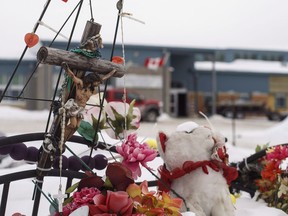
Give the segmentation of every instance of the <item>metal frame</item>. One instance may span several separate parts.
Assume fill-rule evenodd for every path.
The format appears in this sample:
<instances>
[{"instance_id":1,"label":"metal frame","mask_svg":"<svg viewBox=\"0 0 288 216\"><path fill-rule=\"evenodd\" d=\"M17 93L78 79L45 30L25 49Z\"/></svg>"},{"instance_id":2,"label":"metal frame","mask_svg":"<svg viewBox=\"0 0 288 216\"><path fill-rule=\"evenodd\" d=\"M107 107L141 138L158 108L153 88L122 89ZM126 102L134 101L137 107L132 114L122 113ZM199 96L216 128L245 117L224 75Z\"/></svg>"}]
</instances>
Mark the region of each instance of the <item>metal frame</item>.
<instances>
[{"instance_id":1,"label":"metal frame","mask_svg":"<svg viewBox=\"0 0 288 216\"><path fill-rule=\"evenodd\" d=\"M1 197L0 210L0 216L5 216L6 209L9 195L10 183L20 180L32 178L37 178L36 168L31 170L21 171L20 172L12 173L0 176L0 186L3 185L3 189ZM40 141L44 139L45 133L27 133L29 134L24 134L7 137L0 137L0 147L8 146L14 144L23 142L34 141ZM67 190L72 184L73 179L81 179L88 176L84 172L80 172L69 170L62 170L60 177L67 178L66 185L63 185ZM39 205L41 198L41 191L35 188L34 194L32 202L33 202L32 216L38 216ZM52 169L43 177L42 182L37 181L37 185L41 190L46 178L53 177L59 177L60 173L59 169ZM82 137L73 135L68 142L72 142L89 146L91 143ZM106 144L102 142L98 142L97 147L101 149L106 149ZM157 185L157 181L149 181L148 184L149 187L153 187ZM109 150L116 153L115 147L110 147Z\"/></svg>"}]
</instances>

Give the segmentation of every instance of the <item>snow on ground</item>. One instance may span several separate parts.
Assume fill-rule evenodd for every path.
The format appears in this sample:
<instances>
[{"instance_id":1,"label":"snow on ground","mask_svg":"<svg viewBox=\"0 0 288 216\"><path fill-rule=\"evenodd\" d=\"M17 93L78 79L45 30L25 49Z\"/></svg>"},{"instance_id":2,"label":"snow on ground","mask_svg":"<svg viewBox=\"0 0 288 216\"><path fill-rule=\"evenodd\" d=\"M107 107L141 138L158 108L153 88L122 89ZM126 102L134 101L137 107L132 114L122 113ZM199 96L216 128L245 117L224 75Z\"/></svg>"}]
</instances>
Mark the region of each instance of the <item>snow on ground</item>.
<instances>
[{"instance_id":1,"label":"snow on ground","mask_svg":"<svg viewBox=\"0 0 288 216\"><path fill-rule=\"evenodd\" d=\"M269 142L272 145L288 142L288 121L287 119L279 123L269 122L264 119L253 119L238 121L236 123L236 146L230 145L233 139L231 129L231 120L223 118L219 116L214 116L209 119L217 129L227 136L230 141L227 145L230 157L230 161L240 161L244 158L254 153L254 149L257 144L265 144ZM4 106L0 106L0 132L9 135L39 131L44 131L46 125L45 122L48 115L48 111L30 111ZM16 212L20 212L26 215L31 215L32 203L32 198L34 186L31 178L17 182L11 183L9 199L7 206L6 215L11 215ZM255 201L255 198L251 199L247 193L242 193L235 206L236 210L236 216L286 216L284 212L274 208L267 207L265 203L260 201ZM159 120L157 124L146 123L142 123L138 134L143 137L154 138L158 131L162 130L169 133L175 130L177 124L192 119L173 119L163 115ZM12 161L7 157L0 166L0 175L31 169L35 169L35 165L19 162L11 168L3 168L6 162L6 166ZM59 178L51 178L44 184L43 191L52 195L57 193L59 182ZM49 215L49 202L43 198L40 204L39 213L42 216ZM89 154L85 146L72 144L71 147L76 154L82 155ZM139 180L147 179L149 180L154 178L147 170L143 170L142 176ZM149 164L156 170L158 166L163 162L158 158ZM195 121L200 124L207 123L204 119L196 119ZM39 145L42 143L36 142L31 143L27 143L27 145ZM70 156L66 151L65 155ZM1 192L3 187L0 187ZM101 175L101 172L97 174Z\"/></svg>"}]
</instances>

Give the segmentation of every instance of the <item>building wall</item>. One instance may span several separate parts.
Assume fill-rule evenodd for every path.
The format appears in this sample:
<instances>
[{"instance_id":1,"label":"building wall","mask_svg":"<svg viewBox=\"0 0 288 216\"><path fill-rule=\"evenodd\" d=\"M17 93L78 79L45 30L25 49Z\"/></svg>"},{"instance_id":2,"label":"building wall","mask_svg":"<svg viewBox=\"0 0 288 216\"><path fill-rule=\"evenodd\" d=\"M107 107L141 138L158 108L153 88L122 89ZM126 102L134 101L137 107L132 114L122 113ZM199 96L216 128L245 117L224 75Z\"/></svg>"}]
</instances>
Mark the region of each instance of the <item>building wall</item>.
<instances>
[{"instance_id":1,"label":"building wall","mask_svg":"<svg viewBox=\"0 0 288 216\"><path fill-rule=\"evenodd\" d=\"M141 45L125 45L126 67L135 67L139 68L132 73L139 76L138 81L141 85L132 87L142 92L145 97L150 97L153 99L163 99L163 90L158 77L163 80L163 71L156 72L147 70L143 67L146 58L151 57L160 57L166 52L170 53L170 57L165 68L171 72L171 88L179 88L184 89L187 94L187 115L189 115L189 110L193 110L193 106L197 106L202 109L207 98L211 98L212 90L212 71L196 71L194 67L194 61L197 60L209 61L215 57L217 61L225 61L230 62L238 58L247 59L264 59L278 61L283 61L287 60L288 53L284 52L251 50L235 50L231 49L223 50L185 48L148 46ZM217 71L217 88L218 94L225 94L233 92L245 95L251 96L253 93L258 92L271 95L271 97L275 97L275 95L288 94L288 87L286 87L288 74L280 75L275 74L271 70L271 74L261 73L226 71ZM36 61L30 60L28 61L22 61L15 76L12 84L6 94L10 94L16 96L20 93L27 80L33 71ZM12 73L18 60L0 60L0 89L4 89L8 80ZM55 77L58 77L59 71L59 67L51 67L52 75L48 77L40 76L41 71L37 72L33 77L33 79L38 77L40 81L35 81L34 87L44 82L47 84L44 79L52 79L52 92L55 87ZM101 50L103 60L104 59L110 60L112 44L104 44L105 48ZM122 46L117 44L113 56L123 56ZM61 49L66 49L67 42L55 42L52 46ZM48 94L38 93L38 97L46 97L51 98ZM78 43L72 43L70 47L74 48L78 46ZM158 88L150 86L155 82L159 84ZM195 95L201 95L201 98L195 99ZM25 96L29 96L29 92L25 90ZM51 42L44 42L43 45L47 45ZM180 98L183 99L183 91ZM45 89L49 89L46 85Z\"/></svg>"},{"instance_id":2,"label":"building wall","mask_svg":"<svg viewBox=\"0 0 288 216\"><path fill-rule=\"evenodd\" d=\"M23 100L17 100L16 97L23 96L21 97L26 96L27 97L29 96L24 94L20 95L22 91L32 73L36 63L34 60L24 60L20 63L16 72L12 80L11 78L16 66L18 62L18 60L6 60L2 59L1 61L0 59L0 94L1 96L4 91L4 90L9 82L11 81L11 83L8 88L2 102L0 103L4 104L8 104L10 105L12 104L21 107L25 107L27 101Z\"/></svg>"},{"instance_id":3,"label":"building wall","mask_svg":"<svg viewBox=\"0 0 288 216\"><path fill-rule=\"evenodd\" d=\"M142 66L132 66L127 69L127 72L124 78L115 78L116 82L115 81L117 89L118 88L122 88L126 87L127 90L131 89L137 92L142 95L146 98L158 100L162 101L162 90L163 84L162 73L162 69L156 70L158 71L150 70Z\"/></svg>"}]
</instances>

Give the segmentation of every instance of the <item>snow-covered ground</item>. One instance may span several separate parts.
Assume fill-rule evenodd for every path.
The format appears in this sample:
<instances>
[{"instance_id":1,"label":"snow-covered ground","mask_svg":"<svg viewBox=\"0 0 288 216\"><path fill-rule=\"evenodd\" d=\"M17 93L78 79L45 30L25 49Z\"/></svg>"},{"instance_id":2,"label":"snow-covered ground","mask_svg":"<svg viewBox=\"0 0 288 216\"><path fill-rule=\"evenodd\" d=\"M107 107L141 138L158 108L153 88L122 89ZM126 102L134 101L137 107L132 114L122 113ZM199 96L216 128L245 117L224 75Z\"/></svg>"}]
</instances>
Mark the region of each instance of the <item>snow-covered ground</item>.
<instances>
[{"instance_id":1,"label":"snow-covered ground","mask_svg":"<svg viewBox=\"0 0 288 216\"><path fill-rule=\"evenodd\" d=\"M259 118L240 120L235 121L234 129L232 129L233 123L231 119L226 119L219 116L213 116L210 119L215 128L222 132L228 139L228 152L230 156L230 161L239 161L248 156L254 153L254 150L257 144L262 145L268 143L272 145L288 142L288 119L281 122L270 122L263 118ZM30 111L22 110L5 106L0 106L0 131L8 136L18 134L36 132L41 132L45 131L47 117L49 111ZM25 215L31 215L32 203L32 198L34 186L31 179L20 181L11 184L9 198L7 206L6 215L11 215L16 212L20 212ZM251 198L248 194L242 193L235 206L236 210L236 216L285 216L285 213L277 209L267 207L265 203ZM172 119L168 117L162 116L159 120L157 124L147 123L142 123L138 131L138 135L144 138L155 138L158 131L162 131L169 133L175 130L177 124L192 119ZM0 164L0 175L8 173L26 170L35 168L35 166L21 162L17 162L17 166L9 168L2 168L8 164L11 164L11 159L7 158ZM59 178L51 178L44 184L43 191L48 194L57 194L59 182ZM42 216L49 215L49 203L43 198L40 204L39 213ZM90 154L85 146L79 146L71 143L71 147L76 154L83 155ZM154 179L148 171L144 170L141 179ZM159 157L149 165L156 169L158 165L162 163ZM204 118L198 118L193 120L199 124L208 124ZM40 145L37 141L26 145ZM68 152L65 152L66 156L70 156ZM230 143L235 143L235 146ZM3 191L1 186L0 191Z\"/></svg>"}]
</instances>

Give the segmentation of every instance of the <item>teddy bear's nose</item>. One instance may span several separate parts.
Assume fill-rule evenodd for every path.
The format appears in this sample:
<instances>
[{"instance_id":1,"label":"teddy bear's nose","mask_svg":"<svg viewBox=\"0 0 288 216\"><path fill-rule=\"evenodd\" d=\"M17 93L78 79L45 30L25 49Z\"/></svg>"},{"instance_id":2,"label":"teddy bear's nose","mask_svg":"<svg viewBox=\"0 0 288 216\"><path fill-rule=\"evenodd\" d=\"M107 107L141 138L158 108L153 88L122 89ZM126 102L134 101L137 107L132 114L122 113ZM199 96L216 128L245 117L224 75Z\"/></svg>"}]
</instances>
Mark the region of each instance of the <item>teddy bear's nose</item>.
<instances>
[{"instance_id":1,"label":"teddy bear's nose","mask_svg":"<svg viewBox=\"0 0 288 216\"><path fill-rule=\"evenodd\" d=\"M225 137L225 144L228 140L227 137Z\"/></svg>"}]
</instances>

